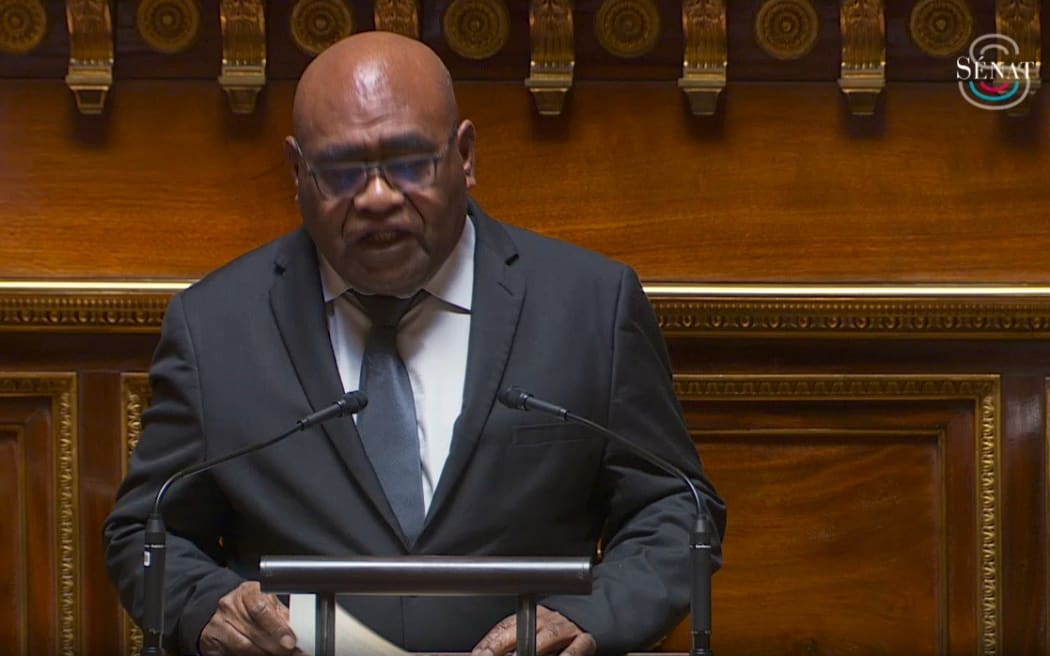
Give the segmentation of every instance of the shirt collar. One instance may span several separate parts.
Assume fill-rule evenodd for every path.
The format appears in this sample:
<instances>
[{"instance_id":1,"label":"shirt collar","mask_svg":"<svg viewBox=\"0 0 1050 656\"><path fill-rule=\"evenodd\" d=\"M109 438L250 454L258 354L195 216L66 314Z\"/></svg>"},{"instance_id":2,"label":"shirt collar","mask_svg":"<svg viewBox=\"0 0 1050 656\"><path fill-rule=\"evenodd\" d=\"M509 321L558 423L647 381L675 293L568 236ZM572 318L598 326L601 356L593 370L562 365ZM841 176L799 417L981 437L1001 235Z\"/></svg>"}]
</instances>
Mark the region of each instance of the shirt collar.
<instances>
[{"instance_id":1,"label":"shirt collar","mask_svg":"<svg viewBox=\"0 0 1050 656\"><path fill-rule=\"evenodd\" d=\"M476 239L475 229L472 220L467 216L458 242L446 260L434 275L422 288L430 294L451 305L467 311L471 309L473 287L474 259ZM351 288L327 261L319 251L318 256L324 301L327 303L341 296Z\"/></svg>"}]
</instances>

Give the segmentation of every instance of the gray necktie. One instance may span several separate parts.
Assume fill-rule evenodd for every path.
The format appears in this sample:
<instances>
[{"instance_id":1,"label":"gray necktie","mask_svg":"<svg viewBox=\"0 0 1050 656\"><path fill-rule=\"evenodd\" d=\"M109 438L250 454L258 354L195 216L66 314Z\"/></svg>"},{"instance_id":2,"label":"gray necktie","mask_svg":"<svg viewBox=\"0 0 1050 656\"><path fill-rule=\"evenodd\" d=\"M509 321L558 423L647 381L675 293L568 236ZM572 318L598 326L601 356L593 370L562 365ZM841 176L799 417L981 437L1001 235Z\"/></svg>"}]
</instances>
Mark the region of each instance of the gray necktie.
<instances>
[{"instance_id":1,"label":"gray necktie","mask_svg":"<svg viewBox=\"0 0 1050 656\"><path fill-rule=\"evenodd\" d=\"M368 395L368 406L357 415L357 427L368 455L388 500L409 542L414 542L423 526L424 514L420 453L414 399L408 372L398 352L396 341L398 325L404 315L425 297L426 292L421 291L411 298L404 299L390 296L355 294L372 322L362 362L359 387Z\"/></svg>"}]
</instances>

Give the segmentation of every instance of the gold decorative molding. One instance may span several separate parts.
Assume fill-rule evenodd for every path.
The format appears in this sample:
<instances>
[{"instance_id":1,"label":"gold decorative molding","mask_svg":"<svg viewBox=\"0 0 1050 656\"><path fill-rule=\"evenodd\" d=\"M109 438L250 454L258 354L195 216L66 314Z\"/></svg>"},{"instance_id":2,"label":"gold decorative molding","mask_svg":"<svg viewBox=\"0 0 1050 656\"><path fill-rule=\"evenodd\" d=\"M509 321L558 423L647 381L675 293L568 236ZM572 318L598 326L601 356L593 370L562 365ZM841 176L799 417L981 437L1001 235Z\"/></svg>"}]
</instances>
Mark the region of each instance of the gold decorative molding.
<instances>
[{"instance_id":1,"label":"gold decorative molding","mask_svg":"<svg viewBox=\"0 0 1050 656\"><path fill-rule=\"evenodd\" d=\"M221 0L219 4L222 39L222 69L218 81L226 93L232 112L239 114L251 114L254 110L258 94L266 83L266 36L263 0Z\"/></svg>"},{"instance_id":2,"label":"gold decorative molding","mask_svg":"<svg viewBox=\"0 0 1050 656\"><path fill-rule=\"evenodd\" d=\"M600 45L608 52L618 57L627 59L640 57L650 52L659 40L661 28L660 15L656 3L652 0L604 0L597 11L595 19L595 32Z\"/></svg>"},{"instance_id":3,"label":"gold decorative molding","mask_svg":"<svg viewBox=\"0 0 1050 656\"><path fill-rule=\"evenodd\" d=\"M719 95L726 86L727 76L727 52L726 7L725 0L682 0L682 18L684 39L683 74L677 84L686 95L693 115L712 115L716 112Z\"/></svg>"},{"instance_id":4,"label":"gold decorative molding","mask_svg":"<svg viewBox=\"0 0 1050 656\"><path fill-rule=\"evenodd\" d=\"M291 35L297 46L307 54L316 55L353 32L354 22L351 8L342 0L299 0L292 8L290 23Z\"/></svg>"},{"instance_id":5,"label":"gold decorative molding","mask_svg":"<svg viewBox=\"0 0 1050 656\"><path fill-rule=\"evenodd\" d=\"M56 592L58 632L55 642L59 656L75 656L80 653L80 620L78 543L79 539L78 467L77 447L76 374L68 372L55 373L45 372L19 373L0 372L0 397L49 397L52 411L52 433L54 458L53 473L56 486L55 518L56 526L55 541L57 588Z\"/></svg>"},{"instance_id":6,"label":"gold decorative molding","mask_svg":"<svg viewBox=\"0 0 1050 656\"><path fill-rule=\"evenodd\" d=\"M996 656L1001 653L1002 620L1001 615L1001 577L1002 560L999 533L1000 513L999 490L1000 484L1001 383L998 375L711 375L677 374L674 378L675 391L682 401L730 400L848 400L863 401L917 399L968 400L974 403L976 488L974 492L977 508L977 592L976 607L981 656Z\"/></svg>"},{"instance_id":7,"label":"gold decorative molding","mask_svg":"<svg viewBox=\"0 0 1050 656\"><path fill-rule=\"evenodd\" d=\"M443 19L444 34L450 48L459 55L468 59L481 60L494 56L505 46L509 37L510 27L509 11L502 0L453 0L446 9Z\"/></svg>"},{"instance_id":8,"label":"gold decorative molding","mask_svg":"<svg viewBox=\"0 0 1050 656\"><path fill-rule=\"evenodd\" d=\"M1050 286L910 285L703 285L651 283L644 285L665 334L675 337L876 338L975 339L1050 339ZM192 281L0 281L0 331L157 333L172 295L190 285Z\"/></svg>"},{"instance_id":9,"label":"gold decorative molding","mask_svg":"<svg viewBox=\"0 0 1050 656\"><path fill-rule=\"evenodd\" d=\"M819 30L819 20L817 12L810 0L766 0L759 9L755 23L755 38L762 49L771 56L780 60L796 60L809 53L817 42Z\"/></svg>"},{"instance_id":10,"label":"gold decorative molding","mask_svg":"<svg viewBox=\"0 0 1050 656\"><path fill-rule=\"evenodd\" d=\"M136 14L136 27L143 41L152 49L163 54L172 54L180 52L189 47L197 38L200 26L200 11L197 0L144 0L139 4Z\"/></svg>"},{"instance_id":11,"label":"gold decorative molding","mask_svg":"<svg viewBox=\"0 0 1050 656\"><path fill-rule=\"evenodd\" d=\"M566 95L572 86L575 60L573 29L573 5L571 0L531 0L529 8L529 25L531 44L530 74L525 82L541 115L561 115Z\"/></svg>"},{"instance_id":12,"label":"gold decorative molding","mask_svg":"<svg viewBox=\"0 0 1050 656\"><path fill-rule=\"evenodd\" d=\"M46 9L40 0L9 0L0 4L0 52L19 55L29 53L41 44L47 32L47 14Z\"/></svg>"},{"instance_id":13,"label":"gold decorative molding","mask_svg":"<svg viewBox=\"0 0 1050 656\"><path fill-rule=\"evenodd\" d=\"M1015 40L1019 51L1015 53L1008 49L999 51L1003 56L998 59L1000 64L1019 64L1029 61L1028 76L1028 92L1019 104L1007 110L1007 114L1014 117L1029 114L1032 99L1041 86L1041 35L1039 2L1035 0L996 0L996 32Z\"/></svg>"},{"instance_id":14,"label":"gold decorative molding","mask_svg":"<svg viewBox=\"0 0 1050 656\"><path fill-rule=\"evenodd\" d=\"M142 435L141 418L144 411L149 405L151 396L148 373L121 373L122 419L121 423L122 451L121 469L122 477L127 475L129 460ZM142 632L126 612L123 613L125 656L137 656L141 653L143 637Z\"/></svg>"},{"instance_id":15,"label":"gold decorative molding","mask_svg":"<svg viewBox=\"0 0 1050 656\"><path fill-rule=\"evenodd\" d=\"M912 9L909 21L909 32L914 43L926 54L935 57L949 57L957 54L972 41L974 30L974 17L966 0L919 0Z\"/></svg>"},{"instance_id":16,"label":"gold decorative molding","mask_svg":"<svg viewBox=\"0 0 1050 656\"><path fill-rule=\"evenodd\" d=\"M703 287L699 286L649 285L647 290L664 333L670 337L761 337L892 338L917 337L926 338L1030 339L1050 337L1050 288L1002 287L758 286L734 285Z\"/></svg>"},{"instance_id":17,"label":"gold decorative molding","mask_svg":"<svg viewBox=\"0 0 1050 656\"><path fill-rule=\"evenodd\" d=\"M393 32L416 39L420 38L419 0L376 0L374 7L374 22L377 30Z\"/></svg>"},{"instance_id":18,"label":"gold decorative molding","mask_svg":"<svg viewBox=\"0 0 1050 656\"><path fill-rule=\"evenodd\" d=\"M977 446L978 466L979 524L981 536L978 558L980 569L980 597L979 624L981 655L998 656L1001 652L1001 591L1000 587L1002 559L1000 553L999 503L1000 441L998 437L1002 421L999 413L1000 395L997 375L994 393L979 395L977 400L979 405L977 423L979 441Z\"/></svg>"},{"instance_id":19,"label":"gold decorative molding","mask_svg":"<svg viewBox=\"0 0 1050 656\"><path fill-rule=\"evenodd\" d=\"M100 114L103 110L107 93L113 82L112 70L114 61L113 26L109 0L66 0L66 13L69 36L69 62L66 83L74 95L78 109L83 114Z\"/></svg>"},{"instance_id":20,"label":"gold decorative molding","mask_svg":"<svg viewBox=\"0 0 1050 656\"><path fill-rule=\"evenodd\" d=\"M142 434L141 418L144 411L150 404L151 392L148 373L126 372L120 375L121 384L122 415L122 475L126 475L128 462Z\"/></svg>"},{"instance_id":21,"label":"gold decorative molding","mask_svg":"<svg viewBox=\"0 0 1050 656\"><path fill-rule=\"evenodd\" d=\"M23 291L8 291L0 287L0 332L7 330L97 331L114 332L157 332L172 294L163 292L103 291L53 291L45 292Z\"/></svg>"},{"instance_id":22,"label":"gold decorative molding","mask_svg":"<svg viewBox=\"0 0 1050 656\"><path fill-rule=\"evenodd\" d=\"M885 86L885 26L883 0L842 0L840 12L840 25L842 40L841 76L838 82L841 90L845 94L850 112L854 115L870 116L874 114L878 98Z\"/></svg>"}]
</instances>

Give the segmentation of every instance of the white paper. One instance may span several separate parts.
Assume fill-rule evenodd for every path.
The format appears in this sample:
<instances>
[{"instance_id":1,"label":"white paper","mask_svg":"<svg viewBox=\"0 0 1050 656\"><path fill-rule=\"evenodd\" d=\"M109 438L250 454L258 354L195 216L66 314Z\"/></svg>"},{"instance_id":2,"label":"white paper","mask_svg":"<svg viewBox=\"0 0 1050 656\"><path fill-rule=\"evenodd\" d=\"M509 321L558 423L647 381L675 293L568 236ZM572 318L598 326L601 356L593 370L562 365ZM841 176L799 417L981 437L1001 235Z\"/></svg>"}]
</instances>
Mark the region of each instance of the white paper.
<instances>
[{"instance_id":1,"label":"white paper","mask_svg":"<svg viewBox=\"0 0 1050 656\"><path fill-rule=\"evenodd\" d=\"M335 653L340 656L406 656L410 654L380 636L336 604L335 630L336 646ZM297 647L308 656L315 656L315 624L316 602L315 595L305 594L291 594L290 599L290 624L298 640Z\"/></svg>"}]
</instances>

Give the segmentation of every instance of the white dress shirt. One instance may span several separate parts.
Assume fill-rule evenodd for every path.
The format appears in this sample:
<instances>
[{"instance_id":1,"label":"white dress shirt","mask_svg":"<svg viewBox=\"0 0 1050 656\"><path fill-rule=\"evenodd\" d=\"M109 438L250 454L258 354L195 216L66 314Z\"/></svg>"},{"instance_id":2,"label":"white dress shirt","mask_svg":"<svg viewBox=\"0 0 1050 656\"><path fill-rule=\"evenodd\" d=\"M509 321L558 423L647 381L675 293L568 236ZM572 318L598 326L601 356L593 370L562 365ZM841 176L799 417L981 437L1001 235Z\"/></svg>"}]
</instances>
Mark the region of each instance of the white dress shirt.
<instances>
[{"instance_id":1,"label":"white dress shirt","mask_svg":"<svg viewBox=\"0 0 1050 656\"><path fill-rule=\"evenodd\" d=\"M425 512L429 509L432 498L449 453L453 427L462 409L470 327L474 271L475 229L468 216L456 247L438 271L423 288L429 295L406 314L399 325L397 341L399 352L409 374L415 403ZM330 338L343 387L346 391L359 388L361 362L371 323L353 295L345 293L351 288L319 253L320 270Z\"/></svg>"}]
</instances>

